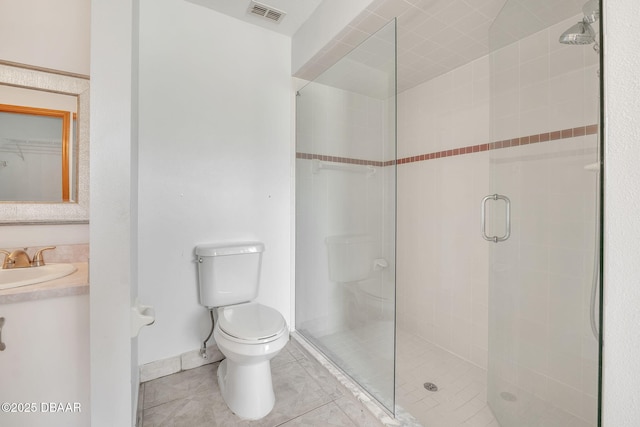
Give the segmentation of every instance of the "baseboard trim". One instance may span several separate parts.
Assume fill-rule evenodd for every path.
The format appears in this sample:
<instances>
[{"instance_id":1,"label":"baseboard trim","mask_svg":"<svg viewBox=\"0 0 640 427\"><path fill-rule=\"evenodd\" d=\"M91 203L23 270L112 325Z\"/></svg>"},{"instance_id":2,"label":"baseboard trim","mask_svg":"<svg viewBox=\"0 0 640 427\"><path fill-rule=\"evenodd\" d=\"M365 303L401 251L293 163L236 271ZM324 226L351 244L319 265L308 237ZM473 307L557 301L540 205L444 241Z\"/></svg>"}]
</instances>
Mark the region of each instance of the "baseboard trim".
<instances>
[{"instance_id":1,"label":"baseboard trim","mask_svg":"<svg viewBox=\"0 0 640 427\"><path fill-rule=\"evenodd\" d=\"M173 374L178 372L195 368L208 364L217 362L224 359L224 355L218 350L217 346L213 345L207 348L207 358L205 359L200 356L200 349L189 351L177 356L148 363L140 366L140 382L142 383L165 376Z\"/></svg>"}]
</instances>

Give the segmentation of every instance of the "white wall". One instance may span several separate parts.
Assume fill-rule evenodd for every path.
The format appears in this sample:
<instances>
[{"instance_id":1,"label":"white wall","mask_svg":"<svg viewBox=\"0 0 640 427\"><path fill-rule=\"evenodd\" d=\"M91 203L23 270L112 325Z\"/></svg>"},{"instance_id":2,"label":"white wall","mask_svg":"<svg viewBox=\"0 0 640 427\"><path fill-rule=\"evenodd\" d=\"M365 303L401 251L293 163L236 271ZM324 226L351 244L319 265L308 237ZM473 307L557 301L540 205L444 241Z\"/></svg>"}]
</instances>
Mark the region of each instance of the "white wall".
<instances>
[{"instance_id":1,"label":"white wall","mask_svg":"<svg viewBox=\"0 0 640 427\"><path fill-rule=\"evenodd\" d=\"M604 375L603 426L630 427L640 423L640 395L636 381L640 376L640 335L636 331L640 321L640 265L638 258L640 235L640 169L637 164L640 157L640 122L637 115L640 110L640 88L637 77L640 66L640 39L632 36L640 31L640 3L634 0L604 1L604 29L605 137L605 215L604 250L605 254L604 271L605 300L604 307Z\"/></svg>"},{"instance_id":2,"label":"white wall","mask_svg":"<svg viewBox=\"0 0 640 427\"><path fill-rule=\"evenodd\" d=\"M16 62L28 65L53 69L85 75L89 74L90 0L66 0L54 3L44 0L35 0L23 1L13 0L0 2L0 38L11 42L0 44L0 61ZM3 237L0 241L0 247L34 245L88 243L88 225L15 226L1 226ZM8 234L19 235L20 242L37 242L35 243L11 243L4 237Z\"/></svg>"},{"instance_id":3,"label":"white wall","mask_svg":"<svg viewBox=\"0 0 640 427\"><path fill-rule=\"evenodd\" d=\"M290 272L291 135L290 130L292 93L290 71L290 38L249 24L194 4L177 0L141 1L140 19L139 202L140 299L156 308L156 323L142 332L140 338L140 364L178 355L199 348L209 329L208 311L198 303L198 286L194 247L203 243L257 240L265 243L260 290L258 301L278 309L291 325Z\"/></svg>"},{"instance_id":4,"label":"white wall","mask_svg":"<svg viewBox=\"0 0 640 427\"><path fill-rule=\"evenodd\" d=\"M6 41L0 45L0 60L13 62L85 75L89 75L90 29L90 0L60 0L53 2L46 0L5 0L0 3L0 39Z\"/></svg>"},{"instance_id":5,"label":"white wall","mask_svg":"<svg viewBox=\"0 0 640 427\"><path fill-rule=\"evenodd\" d=\"M135 124L132 95L136 90L132 76L133 72L134 8L137 2L128 0L93 2L91 20L91 138L90 231L91 235L90 294L91 404L91 423L92 427L132 425L138 384L137 342L130 338L131 327L130 322L132 300L137 292L137 259L135 222L137 218L136 180L137 166L135 159L136 144L133 128Z\"/></svg>"}]
</instances>

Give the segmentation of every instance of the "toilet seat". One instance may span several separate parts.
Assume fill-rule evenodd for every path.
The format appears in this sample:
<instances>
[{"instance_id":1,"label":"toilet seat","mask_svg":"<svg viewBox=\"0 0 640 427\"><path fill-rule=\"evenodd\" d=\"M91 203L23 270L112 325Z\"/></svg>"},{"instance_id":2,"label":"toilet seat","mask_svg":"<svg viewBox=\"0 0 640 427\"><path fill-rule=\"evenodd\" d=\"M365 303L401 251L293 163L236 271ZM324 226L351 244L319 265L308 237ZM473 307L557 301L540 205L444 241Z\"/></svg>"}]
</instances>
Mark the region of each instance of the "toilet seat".
<instances>
[{"instance_id":1,"label":"toilet seat","mask_svg":"<svg viewBox=\"0 0 640 427\"><path fill-rule=\"evenodd\" d=\"M237 342L252 343L263 343L272 341L280 337L287 329L286 323L282 315L276 309L253 302L218 308L218 327L228 338Z\"/></svg>"}]
</instances>

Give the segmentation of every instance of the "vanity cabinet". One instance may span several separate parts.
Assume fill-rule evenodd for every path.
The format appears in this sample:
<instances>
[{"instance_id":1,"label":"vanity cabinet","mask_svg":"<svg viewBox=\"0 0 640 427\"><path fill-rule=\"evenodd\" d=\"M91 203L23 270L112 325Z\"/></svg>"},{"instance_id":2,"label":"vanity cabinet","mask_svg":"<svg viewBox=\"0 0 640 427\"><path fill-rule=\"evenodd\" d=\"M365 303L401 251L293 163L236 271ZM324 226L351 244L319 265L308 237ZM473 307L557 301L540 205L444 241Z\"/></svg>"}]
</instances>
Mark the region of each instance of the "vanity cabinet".
<instances>
[{"instance_id":1,"label":"vanity cabinet","mask_svg":"<svg viewBox=\"0 0 640 427\"><path fill-rule=\"evenodd\" d=\"M0 316L5 319L0 338L6 347L0 354L0 427L50 426L83 427L90 425L89 392L90 388L89 367L89 296L84 294L5 304L0 304Z\"/></svg>"}]
</instances>

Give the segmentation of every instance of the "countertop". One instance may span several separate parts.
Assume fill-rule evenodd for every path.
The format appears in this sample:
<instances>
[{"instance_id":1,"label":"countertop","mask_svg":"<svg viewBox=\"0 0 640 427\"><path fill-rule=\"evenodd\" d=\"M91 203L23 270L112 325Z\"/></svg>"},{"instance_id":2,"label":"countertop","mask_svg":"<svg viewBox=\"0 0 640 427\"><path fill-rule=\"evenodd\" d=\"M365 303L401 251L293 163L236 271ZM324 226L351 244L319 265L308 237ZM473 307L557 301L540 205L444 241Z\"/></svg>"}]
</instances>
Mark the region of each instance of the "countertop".
<instances>
[{"instance_id":1,"label":"countertop","mask_svg":"<svg viewBox=\"0 0 640 427\"><path fill-rule=\"evenodd\" d=\"M78 270L72 274L61 278L36 284L0 290L0 304L5 304L37 300L66 296L87 294L89 293L88 262L72 263Z\"/></svg>"}]
</instances>

